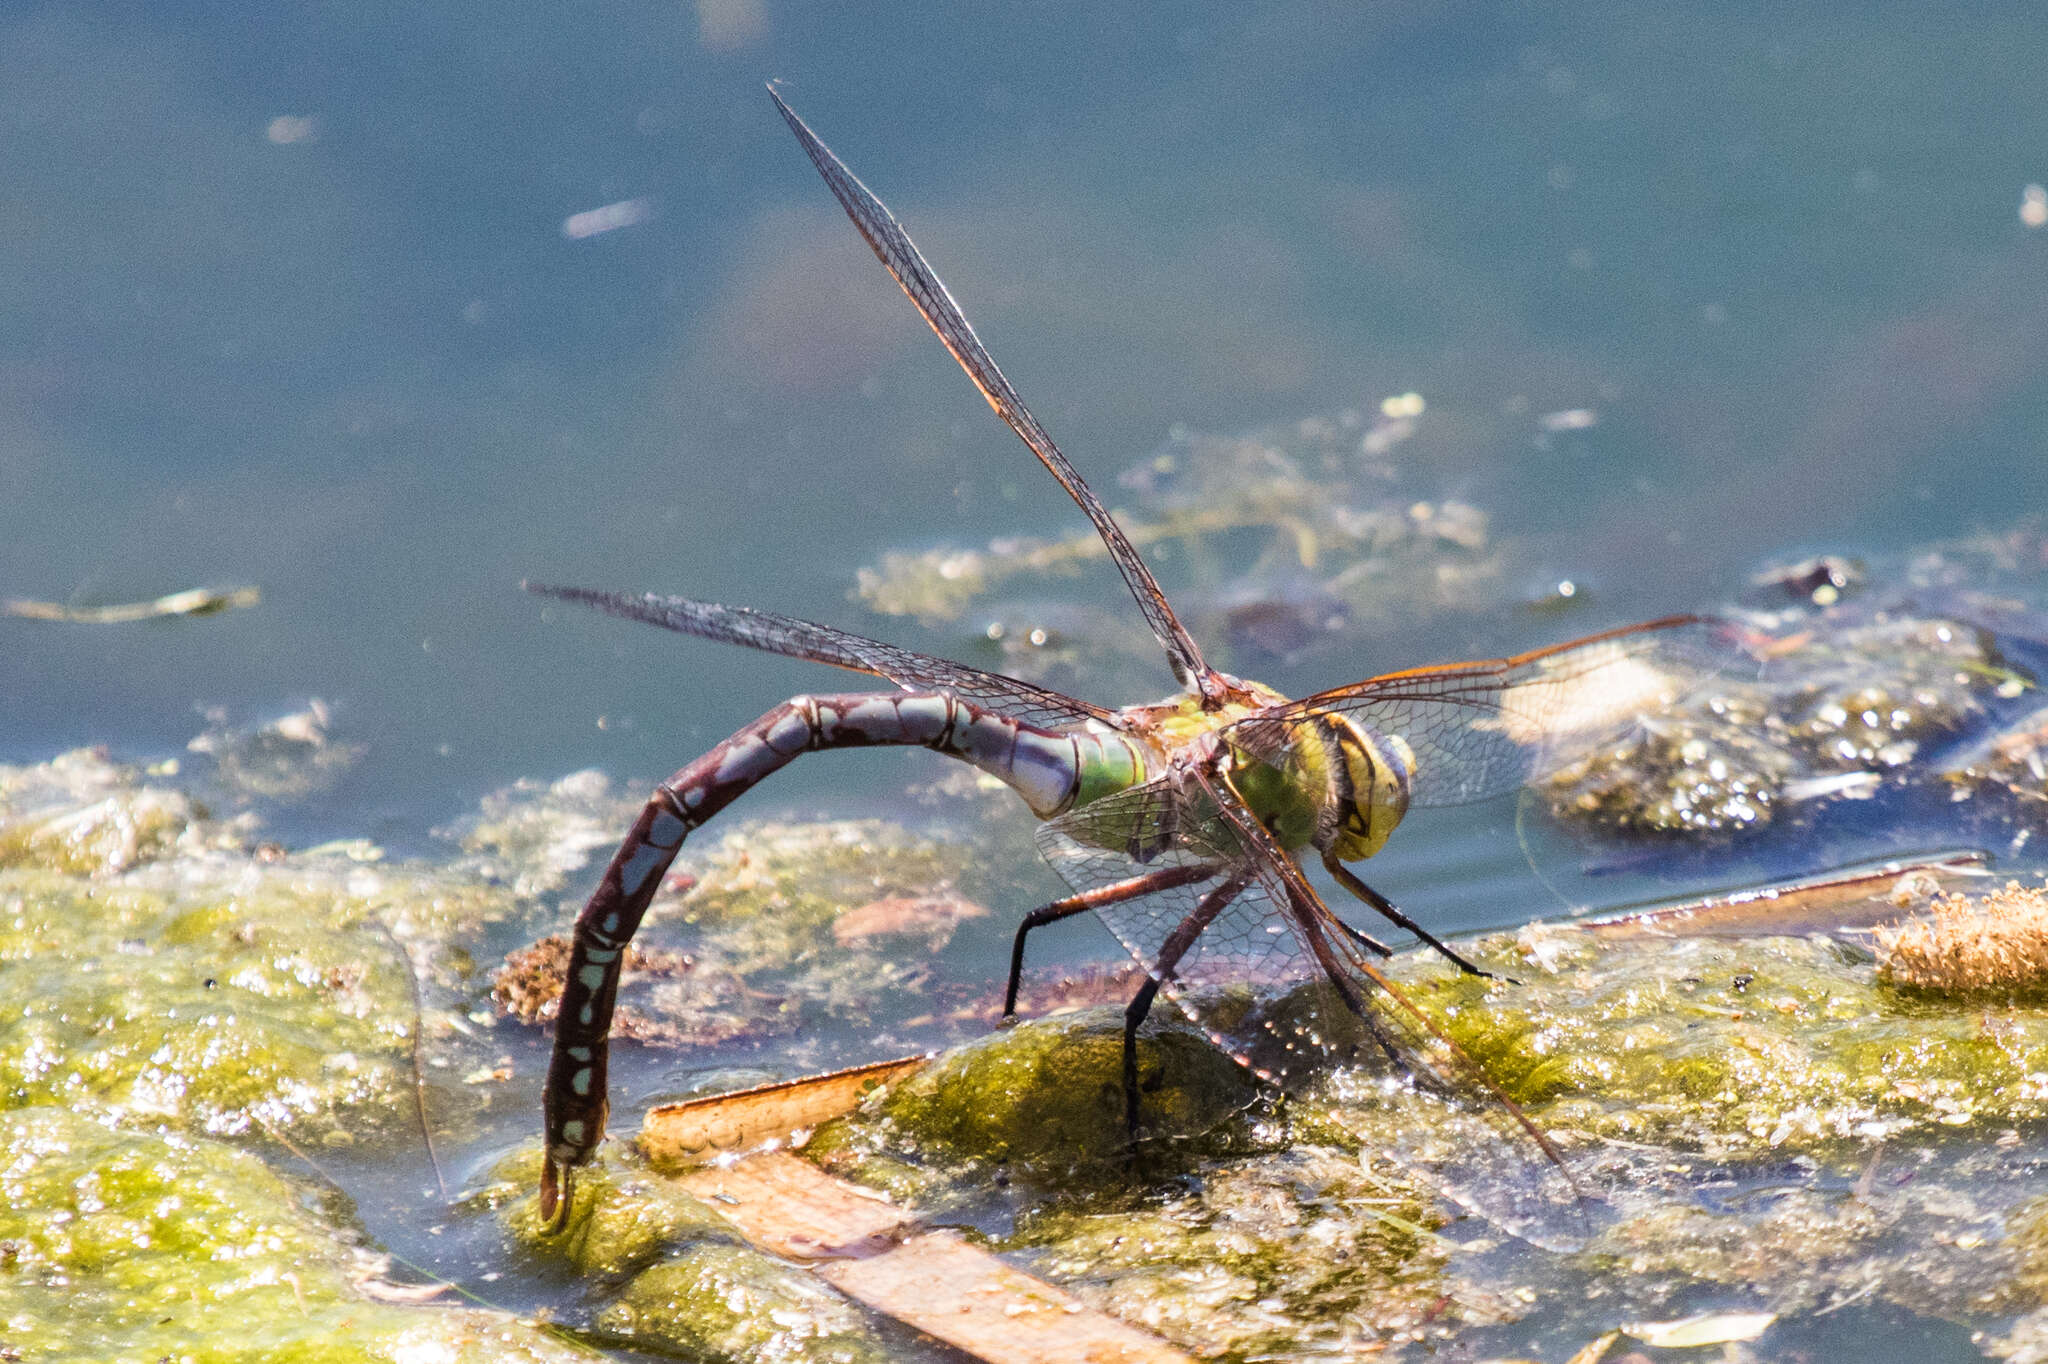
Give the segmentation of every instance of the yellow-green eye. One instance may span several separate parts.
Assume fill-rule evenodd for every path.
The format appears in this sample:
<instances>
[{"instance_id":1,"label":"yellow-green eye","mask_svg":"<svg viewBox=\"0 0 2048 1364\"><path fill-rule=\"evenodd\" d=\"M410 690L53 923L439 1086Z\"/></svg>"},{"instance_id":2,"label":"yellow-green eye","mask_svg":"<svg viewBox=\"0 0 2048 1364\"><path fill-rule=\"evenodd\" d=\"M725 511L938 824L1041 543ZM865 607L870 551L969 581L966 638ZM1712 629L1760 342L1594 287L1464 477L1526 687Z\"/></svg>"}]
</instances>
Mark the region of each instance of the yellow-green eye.
<instances>
[{"instance_id":1,"label":"yellow-green eye","mask_svg":"<svg viewBox=\"0 0 2048 1364\"><path fill-rule=\"evenodd\" d=\"M1343 862L1370 858L1380 850L1407 810L1413 753L1400 737L1381 735L1340 716L1325 716L1322 720L1336 756L1332 798L1343 802L1337 837L1330 850Z\"/></svg>"}]
</instances>

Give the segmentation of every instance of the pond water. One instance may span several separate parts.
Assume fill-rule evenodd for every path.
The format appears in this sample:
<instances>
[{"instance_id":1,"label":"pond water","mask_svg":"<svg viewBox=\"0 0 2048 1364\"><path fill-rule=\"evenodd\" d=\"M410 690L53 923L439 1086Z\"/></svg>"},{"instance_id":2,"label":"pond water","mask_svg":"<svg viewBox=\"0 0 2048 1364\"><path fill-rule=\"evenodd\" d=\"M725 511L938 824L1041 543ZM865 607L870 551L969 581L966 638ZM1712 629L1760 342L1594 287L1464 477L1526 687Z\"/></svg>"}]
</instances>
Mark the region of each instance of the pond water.
<instances>
[{"instance_id":1,"label":"pond water","mask_svg":"<svg viewBox=\"0 0 2048 1364\"><path fill-rule=\"evenodd\" d=\"M1301 648L1295 595L1329 579L1273 558L1274 522L1147 551L1231 666L1298 694L1400 666L1511 650L1743 596L1760 568L1826 550L1897 568L1917 545L2024 526L2048 495L2048 106L2038 96L2048 45L2029 7L1496 5L782 7L755 0L496 7L480 27L435 6L19 5L1 16L0 597L101 606L202 586L261 588L259 606L120 626L0 618L0 762L27 763L88 743L143 761L322 702L337 760L311 788L262 807L271 835L292 846L361 835L412 852L506 784L596 767L625 783L659 778L790 693L845 685L829 671L543 605L521 579L677 593L774 609L997 667L989 636L1070 621L1076 654L1046 674L1110 705L1157 698L1170 682L1106 564L1013 579L944 619L878 612L854 588L885 555L1084 532L1079 513L985 408L853 235L760 88L767 78L903 219L1044 423L1112 506L1163 519L1210 494L1165 489L1203 440L1253 434L1290 454L1415 415L1360 476L1419 524L1452 504L1483 516L1487 575L1448 605L1431 561L1366 585ZM1729 867L1601 864L1539 830L1536 879L1506 802L1418 819L1374 866L1374 881L1443 933L1944 841L1894 820ZM748 815L931 818L929 755L860 754L798 763L742 807ZM359 1171L366 1213L391 1244L426 1245ZM1022 865L996 917L1058 892L1049 871ZM1885 1330L1848 1312L1841 1340L1865 1351Z\"/></svg>"}]
</instances>

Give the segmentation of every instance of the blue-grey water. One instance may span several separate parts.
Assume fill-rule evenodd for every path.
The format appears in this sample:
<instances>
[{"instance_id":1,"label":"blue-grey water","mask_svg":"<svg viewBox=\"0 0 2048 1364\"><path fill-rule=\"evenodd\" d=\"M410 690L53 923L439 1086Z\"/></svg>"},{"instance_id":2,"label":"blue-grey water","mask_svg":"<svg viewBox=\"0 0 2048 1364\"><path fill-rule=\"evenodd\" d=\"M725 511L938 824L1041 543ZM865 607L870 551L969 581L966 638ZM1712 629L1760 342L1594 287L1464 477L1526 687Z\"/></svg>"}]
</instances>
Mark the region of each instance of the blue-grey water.
<instances>
[{"instance_id":1,"label":"blue-grey water","mask_svg":"<svg viewBox=\"0 0 2048 1364\"><path fill-rule=\"evenodd\" d=\"M1432 654L1542 639L1621 615L1711 605L1762 556L1799 546L1893 547L2024 515L2048 486L2048 234L2021 223L2024 187L2048 179L2039 16L2015 9L1406 5L793 9L752 0L681 6L502 6L477 28L438 7L22 6L1 19L0 595L112 603L202 584L258 584L262 607L205 620L110 628L0 620L0 750L18 759L85 742L174 750L212 704L248 721L318 695L368 754L324 812L337 824L434 822L506 779L590 765L655 777L796 687L832 685L819 671L593 620L546 624L521 577L683 592L807 614L921 644L949 644L847 602L853 570L885 547L1078 529L1077 513L987 412L853 237L760 90L768 76L907 221L1047 425L1105 488L1177 425L1225 433L1418 391L1478 434L1435 481L1488 507L1502 532L1566 536L1557 570L1600 585L1604 617L1449 630ZM1543 449L1502 411L1598 410L1601 424ZM639 200L645 221L578 240L564 233L571 214ZM852 758L779 778L788 799L863 779ZM1425 660L1365 642L1351 675ZM1114 580L1100 571L1055 589L1114 604ZM1162 691L1164 672L1133 666L1116 702ZM1327 661L1282 687L1330 685Z\"/></svg>"},{"instance_id":2,"label":"blue-grey water","mask_svg":"<svg viewBox=\"0 0 2048 1364\"><path fill-rule=\"evenodd\" d=\"M1104 492L1178 427L1229 434L1422 392L1440 432L1419 481L1488 509L1496 532L1546 546L1533 573L1592 583L1595 605L1560 619L1509 610L1357 639L1355 659L1268 670L1285 691L1723 602L1768 557L1825 548L1878 555L2030 516L2048 493L2048 236L2022 212L2048 176L2047 32L2031 7L1566 4L805 6L706 0L694 5L11 5L0 23L0 597L118 603L200 585L259 585L262 605L203 619L98 627L0 618L0 761L32 760L86 742L140 757L178 752L213 706L248 724L322 698L362 760L288 819L297 838L363 833L405 844L510 780L592 767L657 778L792 691L838 685L819 669L557 611L518 592L521 578L685 593L793 612L936 650L962 637L868 614L847 596L856 569L886 549L1076 532L1080 516L988 412L854 237L761 91L768 77L906 222L1045 423ZM1454 892L1521 874L1508 809L1390 852L1385 877L1454 928L1497 918L1498 903ZM757 810L885 807L923 765L844 754L799 765L755 798ZM1032 590L1127 610L1104 567ZM1119 704L1165 691L1165 670L1132 661L1096 699ZM1597 425L1545 434L1537 416L1582 408Z\"/></svg>"}]
</instances>

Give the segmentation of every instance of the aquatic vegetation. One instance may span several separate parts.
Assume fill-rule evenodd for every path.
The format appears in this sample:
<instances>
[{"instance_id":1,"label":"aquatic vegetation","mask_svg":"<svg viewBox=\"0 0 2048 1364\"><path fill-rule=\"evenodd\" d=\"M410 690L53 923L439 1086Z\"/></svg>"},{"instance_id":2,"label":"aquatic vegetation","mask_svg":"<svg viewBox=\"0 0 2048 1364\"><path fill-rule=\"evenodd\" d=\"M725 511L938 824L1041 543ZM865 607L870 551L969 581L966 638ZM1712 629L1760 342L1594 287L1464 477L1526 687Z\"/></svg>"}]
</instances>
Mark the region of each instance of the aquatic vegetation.
<instances>
[{"instance_id":1,"label":"aquatic vegetation","mask_svg":"<svg viewBox=\"0 0 2048 1364\"><path fill-rule=\"evenodd\" d=\"M462 856L454 860L450 869L504 885L523 897L559 891L585 867L592 854L614 842L620 821L630 818L636 799L614 793L611 779L592 768L548 782L522 781L485 796L476 812L436 833L459 846Z\"/></svg>"},{"instance_id":2,"label":"aquatic vegetation","mask_svg":"<svg viewBox=\"0 0 2048 1364\"><path fill-rule=\"evenodd\" d=\"M389 1262L338 1225L333 1213L254 1156L216 1141L173 1134L119 1132L84 1114L40 1104L0 1113L0 1343L17 1358L54 1361L189 1359L198 1364L248 1364L287 1359L330 1364L417 1359L462 1364L588 1360L590 1351L540 1327L500 1312L442 1304L406 1305L377 1300Z\"/></svg>"},{"instance_id":3,"label":"aquatic vegetation","mask_svg":"<svg viewBox=\"0 0 2048 1364\"><path fill-rule=\"evenodd\" d=\"M1584 1252L1546 1256L1502 1235L1438 1195L1477 1177L1424 1141L1448 1111L1434 1096L1360 1076L1278 1104L1189 1026L1147 1035L1138 1057L1148 1110L1163 1131L1133 1181L1120 1153L1120 1009L1129 968L1040 983L1040 1002L1068 1012L975 1039L811 1138L806 1156L956 1226L1098 1307L1196 1350L1244 1360L1279 1350L1444 1349L1548 1355L1517 1332L1587 1341L1619 1324L1738 1306L1792 1319L1851 1300L1982 1327L1991 1346L2023 1357L2048 1290L2048 1181L2031 1153L2048 1111L2048 1014L2035 994L1977 993L1960 1002L1893 983L1855 942L1808 937L1667 938L1542 926L1461 946L1518 986L1452 977L1415 955L1394 963L1395 979L1554 1136L1600 1200ZM502 885L560 857L547 810L570 838L587 823L575 795L538 783L491 806L524 840L456 854L449 868L376 861L368 844L295 854L265 846L247 821L213 821L166 779L83 753L36 769L1 769L0 837L111 800L190 810L144 860L68 874L64 853L0 873L0 990L22 1010L5 1031L8 1244L7 1345L80 1342L73 1357L277 1358L313 1338L335 1359L384 1358L411 1341L451 1358L575 1358L568 1342L488 1311L392 1302L341 1198L307 1192L270 1130L310 1151L375 1149L416 1160L406 954L423 970L428 1040L454 1073L494 1052L434 1021L483 1001L454 944L515 938L549 914ZM919 1345L798 1267L745 1243L718 1212L616 1141L603 1148L564 1236L545 1237L530 1190L540 1151L528 1144L452 1214L460 1226L501 1229L513 1280L576 1285L556 1313L590 1340L716 1360L918 1358ZM890 901L1001 901L973 840L863 822L738 825L663 892L656 915L673 942L717 950L734 987L799 1001L797 1017L853 1020L852 983L885 955L921 957L926 914ZM934 976L887 1007L935 1014L933 1038L980 1030L995 984ZM443 1124L472 1089L520 1107L516 1092L487 1081L434 1091ZM840 932L849 915L903 924L910 935ZM79 1336L73 1309L103 1303L101 1335ZM1281 1012L1303 1002L1254 989L1246 1006Z\"/></svg>"},{"instance_id":4,"label":"aquatic vegetation","mask_svg":"<svg viewBox=\"0 0 2048 1364\"><path fill-rule=\"evenodd\" d=\"M1927 915L1876 933L1881 978L1896 984L1942 993L2040 991L2048 986L2048 892L2007 881L2005 886L1980 896L1942 895L1935 898Z\"/></svg>"},{"instance_id":5,"label":"aquatic vegetation","mask_svg":"<svg viewBox=\"0 0 2048 1364\"><path fill-rule=\"evenodd\" d=\"M680 1351L703 1359L801 1364L885 1364L902 1358L899 1345L877 1335L865 1312L803 1270L744 1246L700 1241L634 1277L596 1317L596 1332L628 1344Z\"/></svg>"},{"instance_id":6,"label":"aquatic vegetation","mask_svg":"<svg viewBox=\"0 0 2048 1364\"><path fill-rule=\"evenodd\" d=\"M1422 418L1419 400L1390 417L1347 410L1241 436L1181 431L1119 480L1135 504L1118 515L1135 546L1174 548L1196 565L1198 582L1187 594L1191 619L1260 658L1287 658L1357 625L1491 605L1502 591L1503 567L1485 512L1469 503L1420 494L1390 455L1415 433ZM975 610L1004 650L1006 669L1032 677L1077 655L1118 650L1129 625L1115 616L1063 607L1023 607L991 595L1019 580L1065 576L1107 554L1093 534L1051 541L1008 536L981 547L889 551L857 574L854 597L879 614L911 617L931 627L950 623ZM1226 580L1210 560L1220 558L1233 565Z\"/></svg>"},{"instance_id":7,"label":"aquatic vegetation","mask_svg":"<svg viewBox=\"0 0 2048 1364\"><path fill-rule=\"evenodd\" d=\"M260 800L277 803L301 799L332 784L363 755L364 746L337 740L333 735L330 707L315 697L305 709L247 727L232 726L223 710L208 711L208 729L188 742L188 751L210 757L213 763L215 783L239 801Z\"/></svg>"},{"instance_id":8,"label":"aquatic vegetation","mask_svg":"<svg viewBox=\"0 0 2048 1364\"><path fill-rule=\"evenodd\" d=\"M0 768L0 867L38 868L77 877L108 877L162 858L217 847L240 847L247 832L236 824L211 821L203 808L182 790L150 782L142 769L110 760L103 752L78 750L37 765Z\"/></svg>"},{"instance_id":9,"label":"aquatic vegetation","mask_svg":"<svg viewBox=\"0 0 2048 1364\"><path fill-rule=\"evenodd\" d=\"M1160 1198L1116 1206L1058 1203L1023 1219L1004 1245L1032 1267L1067 1286L1097 1307L1208 1353L1239 1360L1283 1354L1328 1355L1452 1337L1472 1326L1515 1319L1528 1305L1455 1273L1451 1246L1435 1235L1442 1221L1425 1193L1338 1150L1312 1146L1218 1169Z\"/></svg>"},{"instance_id":10,"label":"aquatic vegetation","mask_svg":"<svg viewBox=\"0 0 2048 1364\"><path fill-rule=\"evenodd\" d=\"M1618 743L1602 746L1554 773L1538 787L1552 816L1626 834L1736 834L1763 829L1789 808L1844 791L1863 796L1884 783L1910 783L1928 777L1925 753L1983 718L2012 679L1988 632L1941 617L1874 618L1854 612L1821 615L1785 637L1759 641L1767 660L1759 669L1730 669L1672 714L1658 717Z\"/></svg>"},{"instance_id":11,"label":"aquatic vegetation","mask_svg":"<svg viewBox=\"0 0 2048 1364\"><path fill-rule=\"evenodd\" d=\"M521 1196L538 1178L538 1147L499 1163L487 1188L470 1201L473 1212L495 1208L507 1233L528 1255L565 1264L602 1295L589 1320L595 1336L639 1348L678 1352L713 1361L865 1362L898 1359L867 1313L795 1265L747 1245L716 1211L672 1181L650 1171L630 1151L608 1152L585 1176L586 1193L559 1234L544 1226L533 1198Z\"/></svg>"}]
</instances>

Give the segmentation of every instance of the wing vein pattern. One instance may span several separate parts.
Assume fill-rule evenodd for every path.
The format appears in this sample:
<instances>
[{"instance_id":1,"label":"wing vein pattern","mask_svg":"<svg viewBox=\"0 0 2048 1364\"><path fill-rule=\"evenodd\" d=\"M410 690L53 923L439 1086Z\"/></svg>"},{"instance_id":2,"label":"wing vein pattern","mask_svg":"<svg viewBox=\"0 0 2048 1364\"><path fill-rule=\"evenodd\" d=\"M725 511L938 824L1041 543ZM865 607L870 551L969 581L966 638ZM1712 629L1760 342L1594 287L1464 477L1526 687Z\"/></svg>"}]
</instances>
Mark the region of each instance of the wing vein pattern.
<instances>
[{"instance_id":1,"label":"wing vein pattern","mask_svg":"<svg viewBox=\"0 0 2048 1364\"><path fill-rule=\"evenodd\" d=\"M527 590L687 634L879 676L908 691L944 690L1028 723L1055 728L1095 721L1111 724L1113 712L1025 681L912 651L820 624L752 609L657 594L634 595L527 583Z\"/></svg>"},{"instance_id":2,"label":"wing vein pattern","mask_svg":"<svg viewBox=\"0 0 2048 1364\"><path fill-rule=\"evenodd\" d=\"M769 93L822 177L873 251L996 412L1033 451L1092 521L1183 685L1211 694L1210 673L1195 642L1170 608L1158 584L1128 538L1025 405L972 328L959 306L887 207L826 147L771 86Z\"/></svg>"}]
</instances>

